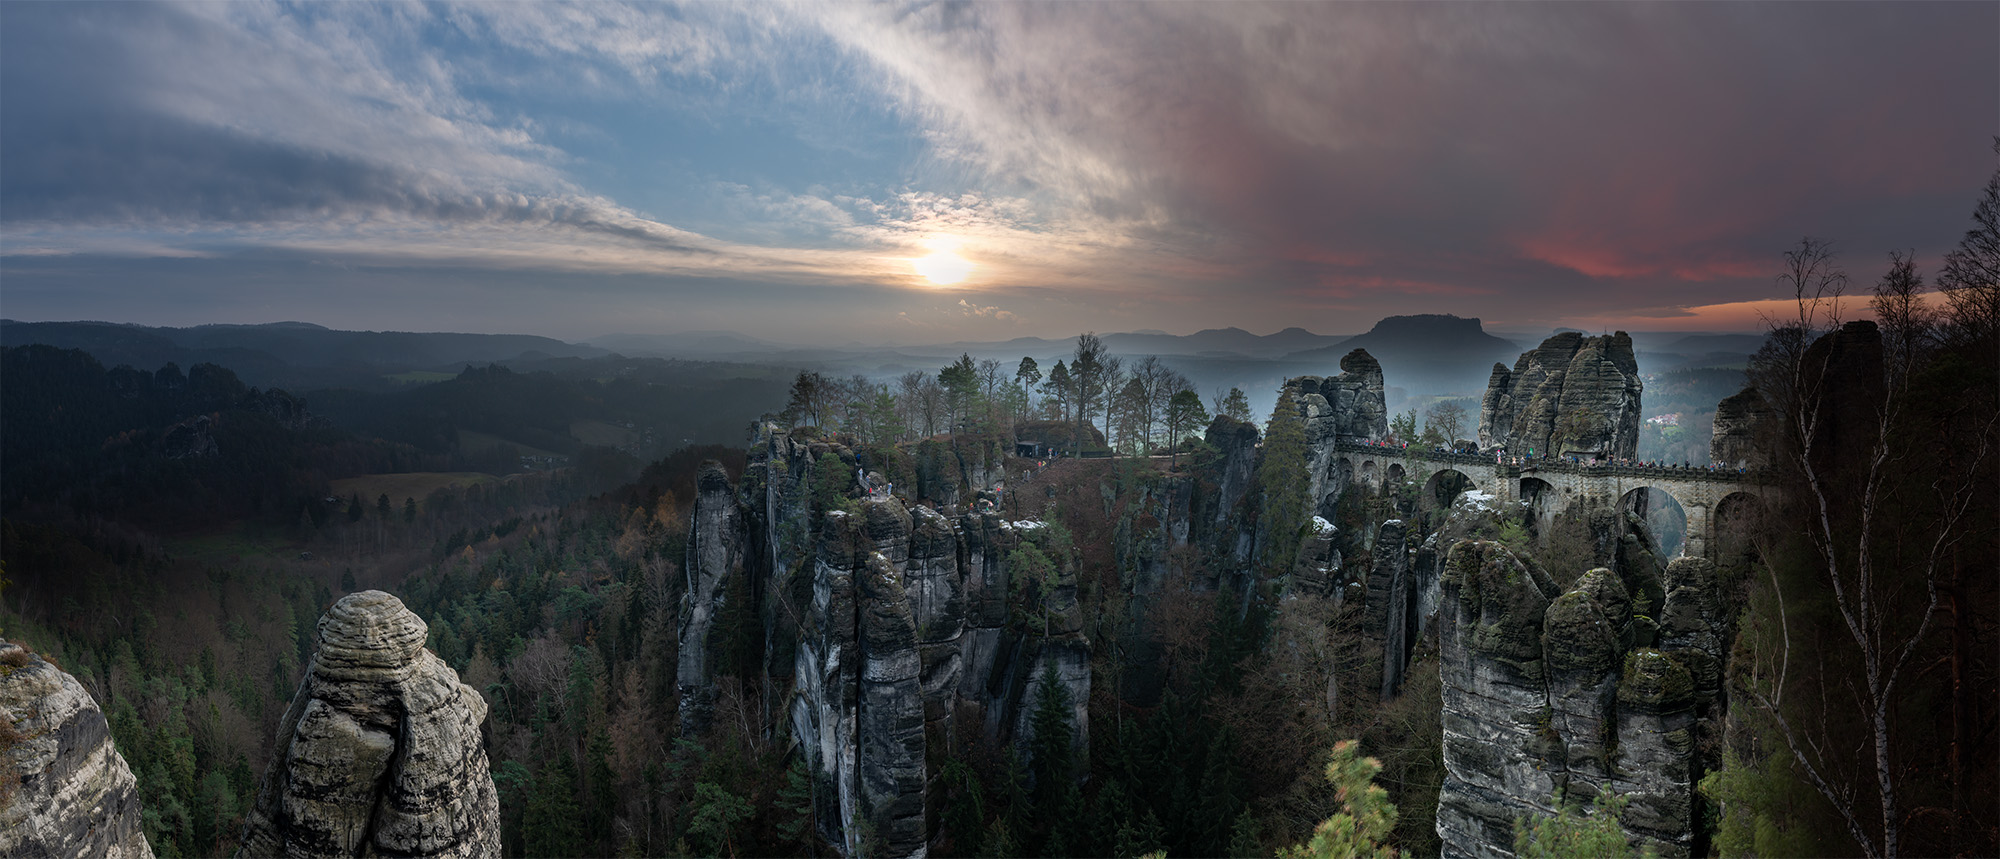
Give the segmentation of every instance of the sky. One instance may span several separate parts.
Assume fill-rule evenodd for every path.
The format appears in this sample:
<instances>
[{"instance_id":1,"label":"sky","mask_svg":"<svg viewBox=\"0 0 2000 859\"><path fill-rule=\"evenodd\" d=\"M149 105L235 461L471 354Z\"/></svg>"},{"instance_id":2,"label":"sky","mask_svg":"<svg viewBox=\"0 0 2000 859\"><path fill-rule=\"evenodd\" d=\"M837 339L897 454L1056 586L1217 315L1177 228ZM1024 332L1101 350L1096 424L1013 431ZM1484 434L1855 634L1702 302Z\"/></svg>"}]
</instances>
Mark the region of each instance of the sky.
<instances>
[{"instance_id":1,"label":"sky","mask_svg":"<svg viewBox=\"0 0 2000 859\"><path fill-rule=\"evenodd\" d=\"M1806 235L1832 240L1859 290L1881 275L1891 250L1909 250L1930 271L1968 227L2000 133L2000 4L1992 3L969 3L58 3L0 2L0 315L17 320L93 319L159 325L300 320L338 328L536 333L574 340L609 334L729 330L792 344L909 344L1152 329L1181 333L1216 327L1357 334L1388 314L1454 313L1499 329L1754 330L1774 299L1781 253Z\"/></svg>"}]
</instances>

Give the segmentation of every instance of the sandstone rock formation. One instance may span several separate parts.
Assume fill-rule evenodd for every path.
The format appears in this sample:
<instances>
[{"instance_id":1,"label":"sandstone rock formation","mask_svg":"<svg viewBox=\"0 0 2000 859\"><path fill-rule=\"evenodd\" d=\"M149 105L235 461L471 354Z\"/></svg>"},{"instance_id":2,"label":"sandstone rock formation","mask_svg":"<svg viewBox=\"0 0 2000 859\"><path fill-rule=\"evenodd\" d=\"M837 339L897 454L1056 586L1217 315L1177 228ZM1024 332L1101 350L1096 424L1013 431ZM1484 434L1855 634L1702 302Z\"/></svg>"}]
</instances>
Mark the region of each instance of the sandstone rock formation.
<instances>
[{"instance_id":1,"label":"sandstone rock formation","mask_svg":"<svg viewBox=\"0 0 2000 859\"><path fill-rule=\"evenodd\" d=\"M1479 431L1481 448L1503 447L1510 452L1628 459L1636 454L1641 416L1642 386L1630 337L1623 331L1608 336L1586 337L1576 332L1565 332L1546 339L1539 347L1522 354L1512 370L1495 363L1482 404Z\"/></svg>"},{"instance_id":2,"label":"sandstone rock formation","mask_svg":"<svg viewBox=\"0 0 2000 859\"><path fill-rule=\"evenodd\" d=\"M1217 415L1205 432L1205 440L1216 449L1221 463L1221 473L1217 494L1218 500L1212 524L1221 524L1235 511L1248 489L1255 472L1260 433L1254 424L1236 420L1225 415Z\"/></svg>"},{"instance_id":3,"label":"sandstone rock formation","mask_svg":"<svg viewBox=\"0 0 2000 859\"><path fill-rule=\"evenodd\" d=\"M1383 440L1388 434L1384 379L1381 365L1363 349L1355 349L1340 360L1341 374L1335 377L1304 376L1286 380L1285 387L1291 392L1305 426L1310 474L1309 495L1321 516L1333 517L1333 506L1346 482L1336 471L1335 441Z\"/></svg>"},{"instance_id":4,"label":"sandstone rock formation","mask_svg":"<svg viewBox=\"0 0 2000 859\"><path fill-rule=\"evenodd\" d=\"M1757 442L1758 427L1772 416L1768 405L1755 387L1746 387L1740 392L1718 402L1713 424L1710 459L1715 465L1731 468L1759 468L1767 465L1765 452Z\"/></svg>"},{"instance_id":5,"label":"sandstone rock formation","mask_svg":"<svg viewBox=\"0 0 2000 859\"><path fill-rule=\"evenodd\" d=\"M1513 820L1526 815L1553 815L1558 792L1583 805L1603 788L1629 800L1619 822L1631 840L1668 856L1690 854L1699 823L1693 732L1698 711L1717 695L1724 628L1709 561L1679 558L1667 567L1665 610L1658 624L1643 613L1633 591L1658 587L1604 567L1589 571L1565 592L1535 566L1495 543L1469 540L1454 544L1446 560L1440 621L1445 779L1440 795L1437 825L1446 856L1511 857Z\"/></svg>"},{"instance_id":6,"label":"sandstone rock formation","mask_svg":"<svg viewBox=\"0 0 2000 859\"><path fill-rule=\"evenodd\" d=\"M72 676L16 644L0 641L0 856L86 856L126 859L154 856L142 830L140 802L133 773L113 746L106 717L86 690Z\"/></svg>"},{"instance_id":7,"label":"sandstone rock formation","mask_svg":"<svg viewBox=\"0 0 2000 859\"><path fill-rule=\"evenodd\" d=\"M459 682L455 671L424 647L428 627L392 595L373 590L347 595L318 621L320 645L278 731L278 747L245 823L240 856L365 856L486 857L500 854L499 804L480 733L488 707L477 692Z\"/></svg>"},{"instance_id":8,"label":"sandstone rock formation","mask_svg":"<svg viewBox=\"0 0 2000 859\"><path fill-rule=\"evenodd\" d=\"M696 500L684 567L687 582L682 609L676 684L680 699L680 716L683 732L690 733L704 729L712 715L714 686L708 637L728 595L728 577L741 571L744 542L735 492L723 467L715 461L704 462L698 475Z\"/></svg>"}]
</instances>

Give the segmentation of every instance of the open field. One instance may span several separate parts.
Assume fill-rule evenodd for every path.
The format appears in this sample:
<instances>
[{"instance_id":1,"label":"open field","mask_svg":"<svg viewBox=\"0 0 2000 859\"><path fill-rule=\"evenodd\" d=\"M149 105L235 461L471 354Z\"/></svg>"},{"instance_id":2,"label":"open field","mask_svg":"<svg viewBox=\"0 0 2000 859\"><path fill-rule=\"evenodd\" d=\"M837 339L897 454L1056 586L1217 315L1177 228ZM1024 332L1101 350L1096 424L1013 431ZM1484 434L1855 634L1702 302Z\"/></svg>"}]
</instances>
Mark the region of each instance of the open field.
<instances>
[{"instance_id":1,"label":"open field","mask_svg":"<svg viewBox=\"0 0 2000 859\"><path fill-rule=\"evenodd\" d=\"M585 444L609 447L619 447L639 443L640 435L637 431L613 424L594 420L580 420L572 423L569 429L572 436Z\"/></svg>"},{"instance_id":2,"label":"open field","mask_svg":"<svg viewBox=\"0 0 2000 859\"><path fill-rule=\"evenodd\" d=\"M460 429L457 434L461 449L469 453L484 451L503 446L513 447L520 455L533 456L561 456L565 454L534 447L490 434Z\"/></svg>"},{"instance_id":3,"label":"open field","mask_svg":"<svg viewBox=\"0 0 2000 859\"><path fill-rule=\"evenodd\" d=\"M372 505L383 493L388 495L395 510L400 513L404 498L414 498L421 505L426 496L437 489L491 482L497 479L492 475L479 472L411 472L365 475L331 481L333 495L345 498L358 494L365 504Z\"/></svg>"}]
</instances>

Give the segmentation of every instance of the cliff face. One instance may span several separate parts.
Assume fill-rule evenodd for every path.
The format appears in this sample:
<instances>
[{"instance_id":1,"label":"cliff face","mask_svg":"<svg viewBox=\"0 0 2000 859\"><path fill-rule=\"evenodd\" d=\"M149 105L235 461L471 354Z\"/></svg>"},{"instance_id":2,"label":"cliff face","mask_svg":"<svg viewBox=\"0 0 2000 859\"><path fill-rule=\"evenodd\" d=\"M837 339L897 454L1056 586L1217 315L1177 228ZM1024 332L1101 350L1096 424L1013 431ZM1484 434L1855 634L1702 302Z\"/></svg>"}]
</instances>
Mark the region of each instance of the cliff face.
<instances>
[{"instance_id":1,"label":"cliff face","mask_svg":"<svg viewBox=\"0 0 2000 859\"><path fill-rule=\"evenodd\" d=\"M1767 464L1765 452L1757 442L1757 436L1760 425L1772 417L1768 404L1754 387L1747 387L1740 392L1719 401L1713 421L1710 461L1719 466L1737 468L1758 468Z\"/></svg>"},{"instance_id":2,"label":"cliff face","mask_svg":"<svg viewBox=\"0 0 2000 859\"><path fill-rule=\"evenodd\" d=\"M683 600L676 683L680 698L680 716L685 730L698 731L708 724L713 708L712 658L707 639L726 601L729 575L740 572L745 547L740 512L726 473L718 463L708 462L699 471L694 516L684 569L688 584Z\"/></svg>"},{"instance_id":3,"label":"cliff face","mask_svg":"<svg viewBox=\"0 0 2000 859\"><path fill-rule=\"evenodd\" d=\"M154 856L142 830L140 802L134 775L112 744L107 720L93 699L74 677L17 645L0 640L0 856L92 856L125 859Z\"/></svg>"},{"instance_id":4,"label":"cliff face","mask_svg":"<svg viewBox=\"0 0 2000 859\"><path fill-rule=\"evenodd\" d=\"M1553 815L1557 791L1584 805L1602 788L1630 800L1619 820L1628 837L1665 855L1688 855L1695 845L1698 767L1693 750L1697 712L1718 694L1724 628L1709 561L1678 557L1666 568L1663 620L1651 621L1647 595L1661 585L1603 568L1588 571L1566 590L1495 542L1461 541L1451 548L1445 566L1440 623L1445 777L1437 816L1445 856L1511 857L1512 821L1525 815Z\"/></svg>"},{"instance_id":5,"label":"cliff face","mask_svg":"<svg viewBox=\"0 0 2000 859\"><path fill-rule=\"evenodd\" d=\"M869 464L842 444L802 439L768 426L754 448L741 488L730 489L721 469L704 469L690 542L689 619L707 618L704 629L684 628L680 680L684 701L697 704L712 681L711 659L689 657L690 642L705 641L727 593L754 593L767 643L769 688L793 688L788 717L815 785L819 835L848 855L924 856L935 810L928 806L934 741L979 732L998 742L1016 741L1028 720L1028 692L1044 671L1055 670L1075 705L1073 723L1079 747L1086 743L1090 672L1074 573L1060 566L1031 582L1014 582L1009 555L1032 539L1039 523L1010 523L990 503L1003 474L981 456L942 464L970 487L944 493L949 499L970 493L972 510L952 514L925 506L907 506L875 475L856 480ZM1037 595L1031 623L1014 615L1016 592ZM701 723L683 715L683 732L697 731ZM828 509L814 522L815 494ZM862 485L874 488L859 498L847 497ZM729 587L739 575L749 587Z\"/></svg>"},{"instance_id":6,"label":"cliff face","mask_svg":"<svg viewBox=\"0 0 2000 859\"><path fill-rule=\"evenodd\" d=\"M1565 332L1547 339L1537 348L1521 355L1512 370L1496 363L1482 402L1479 439L1482 449L1503 446L1508 452L1629 458L1637 452L1643 382L1639 376L1631 339L1625 332L1588 338L1576 332Z\"/></svg>"},{"instance_id":7,"label":"cliff face","mask_svg":"<svg viewBox=\"0 0 2000 859\"><path fill-rule=\"evenodd\" d=\"M428 627L393 596L379 591L363 591L341 599L319 621L320 646L279 729L277 751L261 785L256 805L246 819L240 856L400 856L477 857L499 855L500 826L497 796L480 734L487 710L482 698L424 646Z\"/></svg>"},{"instance_id":8,"label":"cliff face","mask_svg":"<svg viewBox=\"0 0 2000 859\"><path fill-rule=\"evenodd\" d=\"M1286 380L1285 387L1289 390L1305 424L1310 474L1309 495L1321 516L1332 518L1334 505L1346 483L1347 475L1336 473L1334 447L1336 440L1383 440L1388 434L1384 379L1380 363L1363 349L1355 349L1340 360L1341 375L1333 377L1304 376Z\"/></svg>"}]
</instances>

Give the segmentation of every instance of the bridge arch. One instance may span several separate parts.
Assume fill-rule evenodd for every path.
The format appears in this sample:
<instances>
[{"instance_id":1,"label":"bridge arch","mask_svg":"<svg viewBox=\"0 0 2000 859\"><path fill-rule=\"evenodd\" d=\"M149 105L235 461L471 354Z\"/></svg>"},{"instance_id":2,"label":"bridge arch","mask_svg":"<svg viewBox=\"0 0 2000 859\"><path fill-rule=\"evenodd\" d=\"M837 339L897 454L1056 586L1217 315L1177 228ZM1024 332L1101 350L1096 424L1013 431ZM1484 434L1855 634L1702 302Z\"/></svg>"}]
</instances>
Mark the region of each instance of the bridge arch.
<instances>
[{"instance_id":1,"label":"bridge arch","mask_svg":"<svg viewBox=\"0 0 2000 859\"><path fill-rule=\"evenodd\" d=\"M1400 487L1402 483L1406 478L1406 472L1402 464L1393 462L1388 465L1386 474L1386 478L1388 482L1388 487L1393 488Z\"/></svg>"},{"instance_id":2,"label":"bridge arch","mask_svg":"<svg viewBox=\"0 0 2000 859\"><path fill-rule=\"evenodd\" d=\"M1533 476L1524 476L1519 479L1517 496L1526 508L1526 525L1531 535L1538 537L1547 533L1556 518L1568 505L1562 493L1549 481Z\"/></svg>"},{"instance_id":3,"label":"bridge arch","mask_svg":"<svg viewBox=\"0 0 2000 859\"><path fill-rule=\"evenodd\" d=\"M1643 530L1662 558L1670 558L1680 555L1689 542L1689 512L1675 496L1663 488L1647 485L1631 489L1620 497L1617 508L1621 516L1631 514L1641 518Z\"/></svg>"},{"instance_id":4,"label":"bridge arch","mask_svg":"<svg viewBox=\"0 0 2000 859\"><path fill-rule=\"evenodd\" d=\"M1710 545L1714 560L1720 565L1730 565L1758 560L1759 556L1752 538L1753 533L1769 513L1765 500L1755 492L1740 490L1728 493L1717 501L1710 517Z\"/></svg>"},{"instance_id":5,"label":"bridge arch","mask_svg":"<svg viewBox=\"0 0 2000 859\"><path fill-rule=\"evenodd\" d=\"M1475 487L1473 480L1466 474L1456 469L1445 467L1433 472L1426 480L1422 497L1425 502L1439 508L1449 508L1458 495Z\"/></svg>"}]
</instances>

